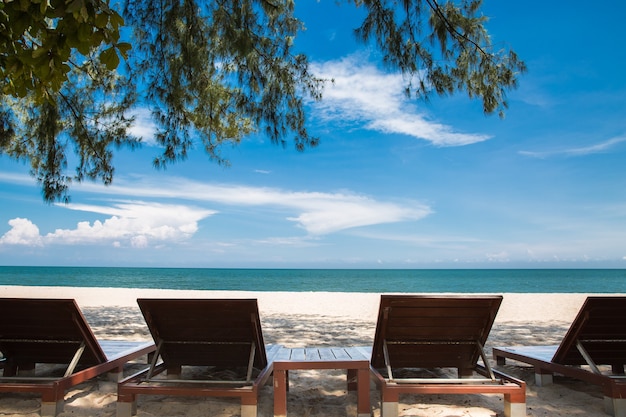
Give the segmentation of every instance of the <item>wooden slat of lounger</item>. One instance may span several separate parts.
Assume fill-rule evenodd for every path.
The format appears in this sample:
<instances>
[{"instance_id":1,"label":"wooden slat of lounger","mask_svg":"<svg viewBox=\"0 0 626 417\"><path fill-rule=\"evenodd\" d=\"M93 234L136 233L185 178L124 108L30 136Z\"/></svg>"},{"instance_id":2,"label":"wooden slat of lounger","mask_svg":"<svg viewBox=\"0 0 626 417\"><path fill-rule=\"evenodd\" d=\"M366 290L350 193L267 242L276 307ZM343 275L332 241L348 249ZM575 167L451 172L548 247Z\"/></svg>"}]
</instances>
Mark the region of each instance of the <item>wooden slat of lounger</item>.
<instances>
[{"instance_id":1,"label":"wooden slat of lounger","mask_svg":"<svg viewBox=\"0 0 626 417\"><path fill-rule=\"evenodd\" d=\"M85 342L86 348L79 363L83 366L87 366L104 362L106 358L95 338L85 319L74 300L68 299L5 299L0 299L0 349L9 360L21 362L68 364L72 358L81 342Z\"/></svg>"},{"instance_id":2,"label":"wooden slat of lounger","mask_svg":"<svg viewBox=\"0 0 626 417\"><path fill-rule=\"evenodd\" d=\"M173 317L166 312L152 313L151 322L158 322L159 330L159 336L166 340L211 341L218 341L225 338L232 341L245 341L250 339L251 331L253 324L250 319L249 313L242 316L240 312L225 311L221 317L218 312L210 311L197 311L195 317L184 316L178 317Z\"/></svg>"},{"instance_id":3,"label":"wooden slat of lounger","mask_svg":"<svg viewBox=\"0 0 626 417\"><path fill-rule=\"evenodd\" d=\"M199 299L139 299L138 303L156 343L163 341L161 356L168 366L215 366L224 367L247 366L252 344L256 344L254 364L258 369L262 369L268 364L263 343L256 300L226 299L209 300Z\"/></svg>"},{"instance_id":4,"label":"wooden slat of lounger","mask_svg":"<svg viewBox=\"0 0 626 417\"><path fill-rule=\"evenodd\" d=\"M455 309L444 306L438 307L434 306L428 309L420 308L399 308L394 306L390 309L386 334L386 339L404 339L408 338L428 340L434 338L438 339L465 340L479 340L484 338L486 318L489 318L483 305L472 308Z\"/></svg>"},{"instance_id":5,"label":"wooden slat of lounger","mask_svg":"<svg viewBox=\"0 0 626 417\"><path fill-rule=\"evenodd\" d=\"M461 345L390 345L388 348L393 367L410 367L433 368L443 367L462 368L472 368L475 364L475 346Z\"/></svg>"},{"instance_id":6,"label":"wooden slat of lounger","mask_svg":"<svg viewBox=\"0 0 626 417\"><path fill-rule=\"evenodd\" d=\"M256 304L252 304L254 300L205 300L165 300L140 300L140 306L144 311L144 315L148 324L154 323L153 331L158 332L159 337L166 340L211 341L218 341L225 338L229 340L249 340L253 323L250 317L251 314L258 314L255 308Z\"/></svg>"},{"instance_id":7,"label":"wooden slat of lounger","mask_svg":"<svg viewBox=\"0 0 626 417\"><path fill-rule=\"evenodd\" d=\"M569 365L581 365L586 363L576 347L576 341L580 340L587 351L596 364L609 365L626 364L626 297L611 297L595 296L587 298L562 341L553 359L557 363ZM589 340L594 340L594 342L585 342Z\"/></svg>"},{"instance_id":8,"label":"wooden slat of lounger","mask_svg":"<svg viewBox=\"0 0 626 417\"><path fill-rule=\"evenodd\" d=\"M478 317L482 316L481 312L478 304L463 303L463 305L456 306L449 304L449 300L441 300L441 298L437 304L429 302L419 306L406 303L398 304L391 302L390 306L394 308L394 315L399 318L404 317L413 317L417 315L421 317L429 317L435 319L442 317L456 317L462 318L467 317Z\"/></svg>"},{"instance_id":9,"label":"wooden slat of lounger","mask_svg":"<svg viewBox=\"0 0 626 417\"><path fill-rule=\"evenodd\" d=\"M440 326L398 326L395 324L387 327L387 340L461 340L467 341L468 340L474 341L479 340L483 340L483 331L481 326L461 326L441 324Z\"/></svg>"},{"instance_id":10,"label":"wooden slat of lounger","mask_svg":"<svg viewBox=\"0 0 626 417\"><path fill-rule=\"evenodd\" d=\"M174 349L170 345L166 345L163 349L164 354L162 357L167 364L175 367L180 366L214 366L226 368L239 367L247 367L247 363L250 355L250 345L242 346L214 345L205 346L203 345L189 345L179 346Z\"/></svg>"},{"instance_id":11,"label":"wooden slat of lounger","mask_svg":"<svg viewBox=\"0 0 626 417\"><path fill-rule=\"evenodd\" d=\"M469 297L461 296L390 296L382 295L374 346L372 361L374 367L381 368L385 366L382 350L383 339L387 341L392 367L455 367L469 369L474 367L480 355L479 347L475 342L483 344L486 340L502 300L501 296ZM396 344L396 342L424 342L421 344ZM449 342L461 342L456 345Z\"/></svg>"}]
</instances>

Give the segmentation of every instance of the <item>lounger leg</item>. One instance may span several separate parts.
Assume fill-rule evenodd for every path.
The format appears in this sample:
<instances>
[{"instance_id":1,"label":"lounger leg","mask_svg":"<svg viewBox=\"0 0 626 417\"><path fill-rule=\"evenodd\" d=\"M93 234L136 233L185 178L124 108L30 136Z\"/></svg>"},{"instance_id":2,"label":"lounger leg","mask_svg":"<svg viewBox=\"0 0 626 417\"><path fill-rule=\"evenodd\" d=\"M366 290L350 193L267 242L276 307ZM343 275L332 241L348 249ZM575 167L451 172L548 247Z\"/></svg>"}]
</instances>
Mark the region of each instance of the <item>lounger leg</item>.
<instances>
[{"instance_id":1,"label":"lounger leg","mask_svg":"<svg viewBox=\"0 0 626 417\"><path fill-rule=\"evenodd\" d=\"M618 398L614 398L606 396L604 398L605 412L615 417L626 417L626 399Z\"/></svg>"},{"instance_id":2,"label":"lounger leg","mask_svg":"<svg viewBox=\"0 0 626 417\"><path fill-rule=\"evenodd\" d=\"M18 370L17 365L15 362L16 361L8 360L4 363L3 376L6 377L11 377L16 375Z\"/></svg>"},{"instance_id":3,"label":"lounger leg","mask_svg":"<svg viewBox=\"0 0 626 417\"><path fill-rule=\"evenodd\" d=\"M257 405L246 405L242 404L241 407L241 417L257 417Z\"/></svg>"},{"instance_id":4,"label":"lounger leg","mask_svg":"<svg viewBox=\"0 0 626 417\"><path fill-rule=\"evenodd\" d=\"M136 414L137 410L136 395L134 394L120 394L119 390L118 388L118 393L116 417L130 417Z\"/></svg>"},{"instance_id":5,"label":"lounger leg","mask_svg":"<svg viewBox=\"0 0 626 417\"><path fill-rule=\"evenodd\" d=\"M535 368L535 384L538 386L544 386L549 385L553 383L553 375L551 372L547 372L541 369L539 369Z\"/></svg>"},{"instance_id":6,"label":"lounger leg","mask_svg":"<svg viewBox=\"0 0 626 417\"><path fill-rule=\"evenodd\" d=\"M241 400L241 417L257 417L257 409L258 397L256 393L250 393L246 395L242 395Z\"/></svg>"},{"instance_id":7,"label":"lounger leg","mask_svg":"<svg viewBox=\"0 0 626 417\"><path fill-rule=\"evenodd\" d=\"M64 399L61 399L57 401L42 401L41 406L41 417L55 417L59 413L63 412L64 404Z\"/></svg>"},{"instance_id":8,"label":"lounger leg","mask_svg":"<svg viewBox=\"0 0 626 417\"><path fill-rule=\"evenodd\" d=\"M382 389L381 392L381 417L398 417L399 409L399 395L390 391Z\"/></svg>"},{"instance_id":9,"label":"lounger leg","mask_svg":"<svg viewBox=\"0 0 626 417\"><path fill-rule=\"evenodd\" d=\"M123 375L123 367L121 366L113 370L108 373L108 377L109 381L114 382L118 382L122 379Z\"/></svg>"},{"instance_id":10,"label":"lounger leg","mask_svg":"<svg viewBox=\"0 0 626 417\"><path fill-rule=\"evenodd\" d=\"M381 412L381 417L396 417L398 416L399 408L399 403L397 402L384 402L382 403Z\"/></svg>"},{"instance_id":11,"label":"lounger leg","mask_svg":"<svg viewBox=\"0 0 626 417\"><path fill-rule=\"evenodd\" d=\"M124 402L118 401L117 404L117 408L116 417L130 417L136 414L137 410L136 401L128 402Z\"/></svg>"},{"instance_id":12,"label":"lounger leg","mask_svg":"<svg viewBox=\"0 0 626 417\"><path fill-rule=\"evenodd\" d=\"M34 376L35 374L35 363L33 362L27 362L23 363L19 363L17 366L17 375L24 377L30 376Z\"/></svg>"},{"instance_id":13,"label":"lounger leg","mask_svg":"<svg viewBox=\"0 0 626 417\"><path fill-rule=\"evenodd\" d=\"M182 371L182 367L180 366L168 366L166 372L166 378L169 379L179 379Z\"/></svg>"},{"instance_id":14,"label":"lounger leg","mask_svg":"<svg viewBox=\"0 0 626 417\"><path fill-rule=\"evenodd\" d=\"M526 405L525 401L519 402L517 398L512 398L512 395L508 395L504 394L504 413L505 417L527 417L526 409Z\"/></svg>"}]
</instances>

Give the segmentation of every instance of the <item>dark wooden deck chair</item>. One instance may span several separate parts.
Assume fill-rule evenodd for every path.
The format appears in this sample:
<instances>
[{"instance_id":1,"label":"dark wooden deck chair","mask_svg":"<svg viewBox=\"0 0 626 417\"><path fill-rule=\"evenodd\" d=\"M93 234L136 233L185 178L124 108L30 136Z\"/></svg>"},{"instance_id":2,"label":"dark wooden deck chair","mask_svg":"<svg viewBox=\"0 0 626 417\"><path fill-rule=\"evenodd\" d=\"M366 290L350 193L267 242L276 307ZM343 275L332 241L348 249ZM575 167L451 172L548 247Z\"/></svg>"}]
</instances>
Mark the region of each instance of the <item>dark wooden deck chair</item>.
<instances>
[{"instance_id":1,"label":"dark wooden deck chair","mask_svg":"<svg viewBox=\"0 0 626 417\"><path fill-rule=\"evenodd\" d=\"M0 298L0 351L3 357L3 368L0 380L0 392L15 392L40 393L42 399L41 416L54 416L63 410L65 392L70 388L108 371L115 377L121 376L123 364L156 350L153 342L101 341L97 340L75 301L71 299L32 299Z\"/></svg>"},{"instance_id":2,"label":"dark wooden deck chair","mask_svg":"<svg viewBox=\"0 0 626 417\"><path fill-rule=\"evenodd\" d=\"M493 348L493 355L499 365L504 365L507 358L534 366L536 383L539 387L553 382L553 374L559 374L601 386L604 393L606 413L620 417L626 417L626 377L623 372L626 361L626 297L594 296L587 298L560 344L549 346L519 346Z\"/></svg>"},{"instance_id":3,"label":"dark wooden deck chair","mask_svg":"<svg viewBox=\"0 0 626 417\"><path fill-rule=\"evenodd\" d=\"M272 374L272 359L280 346L265 346L263 338L256 299L139 299L138 303L158 349L149 368L118 383L117 417L127 417L136 413L136 395L146 395L236 397L241 398L241 417L256 416L259 389ZM227 378L214 376L219 369L240 373ZM199 369L203 369L203 374L198 376Z\"/></svg>"},{"instance_id":4,"label":"dark wooden deck chair","mask_svg":"<svg viewBox=\"0 0 626 417\"><path fill-rule=\"evenodd\" d=\"M504 394L504 415L510 417L526 416L525 397L525 383L492 369L485 355L484 346L502 300L502 296L438 296L382 295L371 360L371 367L373 378L381 392L381 417L394 417L398 415L399 394ZM456 378L446 377L444 372L438 372L436 377L422 375L425 370L435 371L453 367L458 374ZM482 358L482 365L477 362Z\"/></svg>"}]
</instances>

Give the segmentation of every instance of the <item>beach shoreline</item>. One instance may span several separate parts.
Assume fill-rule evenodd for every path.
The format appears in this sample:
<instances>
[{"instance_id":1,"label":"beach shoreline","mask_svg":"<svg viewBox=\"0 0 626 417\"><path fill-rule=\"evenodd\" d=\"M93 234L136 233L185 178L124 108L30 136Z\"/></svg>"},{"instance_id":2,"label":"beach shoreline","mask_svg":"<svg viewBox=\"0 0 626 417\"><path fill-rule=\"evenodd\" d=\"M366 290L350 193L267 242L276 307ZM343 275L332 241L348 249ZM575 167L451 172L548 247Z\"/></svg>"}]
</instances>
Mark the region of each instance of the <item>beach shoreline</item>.
<instances>
[{"instance_id":1,"label":"beach shoreline","mask_svg":"<svg viewBox=\"0 0 626 417\"><path fill-rule=\"evenodd\" d=\"M265 342L281 344L290 347L317 346L366 346L372 344L378 311L380 293L211 291L111 288L0 286L0 296L12 298L71 298L76 300L98 338L142 340L151 338L136 303L136 298L254 298L258 300ZM572 293L506 293L486 346L489 355L491 347L521 344L558 344L588 294ZM584 415L594 417L605 416L602 395L599 388L570 380L561 381L551 386L539 388L535 386L532 368L506 364L504 371L528 382L527 403L528 416L557 416ZM299 371L290 377L291 389L288 402L289 415L297 417L339 417L356 415L354 394L345 392L344 377L340 371ZM445 396L430 395L401 398L400 416L434 417L443 415L447 417L460 416L485 417L502 416L502 396L477 395ZM208 398L139 397L138 416L239 416L239 404L235 400ZM68 393L64 410L60 417L107 417L115 415L116 385L101 378L80 386ZM0 399L0 416L38 416L39 398L22 394L1 394ZM260 396L259 417L272 416L273 394L271 386L263 388ZM374 417L380 417L379 395L372 389L372 409Z\"/></svg>"},{"instance_id":2,"label":"beach shoreline","mask_svg":"<svg viewBox=\"0 0 626 417\"><path fill-rule=\"evenodd\" d=\"M82 307L136 307L136 298L254 298L258 300L260 313L277 314L307 313L340 317L355 316L374 320L378 311L378 304L381 293L312 291L312 292L212 290L193 290L93 287L35 286L4 285L0 287L1 297L58 298L73 298ZM557 320L572 321L585 298L590 295L619 295L614 294L562 293L496 293L503 295L503 303L498 313L497 321L546 321ZM471 294L450 292L448 293L410 293L424 295ZM497 294L491 292L473 293L474 294Z\"/></svg>"}]
</instances>

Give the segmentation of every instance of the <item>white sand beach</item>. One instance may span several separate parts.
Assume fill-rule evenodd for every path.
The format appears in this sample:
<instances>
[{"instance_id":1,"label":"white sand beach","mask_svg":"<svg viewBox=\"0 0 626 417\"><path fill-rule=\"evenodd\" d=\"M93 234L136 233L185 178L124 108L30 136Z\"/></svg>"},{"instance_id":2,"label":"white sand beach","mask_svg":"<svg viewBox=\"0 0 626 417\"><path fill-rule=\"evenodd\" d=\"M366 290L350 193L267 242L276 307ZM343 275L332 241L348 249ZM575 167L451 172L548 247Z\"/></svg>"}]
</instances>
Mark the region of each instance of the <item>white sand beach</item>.
<instances>
[{"instance_id":1,"label":"white sand beach","mask_svg":"<svg viewBox=\"0 0 626 417\"><path fill-rule=\"evenodd\" d=\"M380 294L315 292L305 293L277 292L203 291L100 288L0 286L0 297L61 298L76 299L97 337L105 339L146 340L150 337L136 303L138 297L172 298L258 298L265 342L293 347L342 345L353 346L372 345ZM586 294L517 294L506 293L486 347L489 355L490 347L523 344L558 344L585 299ZM599 388L578 381L557 377L553 386L535 387L532 368L508 364L500 369L527 382L527 414L534 417L545 416L567 417L574 416L605 417L602 394ZM290 374L290 391L288 397L288 414L295 417L339 417L356 415L356 395L345 391L345 375L339 371L298 371ZM502 416L503 406L502 395L408 395L401 398L400 415L406 417L487 417ZM239 400L213 398L145 397L139 396L137 416L162 416L213 417L240 416ZM116 403L116 384L102 376L68 391L62 417L115 417ZM34 417L39 415L40 400L36 395L2 393L0 397L0 416L17 416ZM261 391L258 416L273 416L273 394L271 385ZM379 395L372 387L372 416L380 417ZM134 364L127 371L136 371L144 365Z\"/></svg>"}]
</instances>

